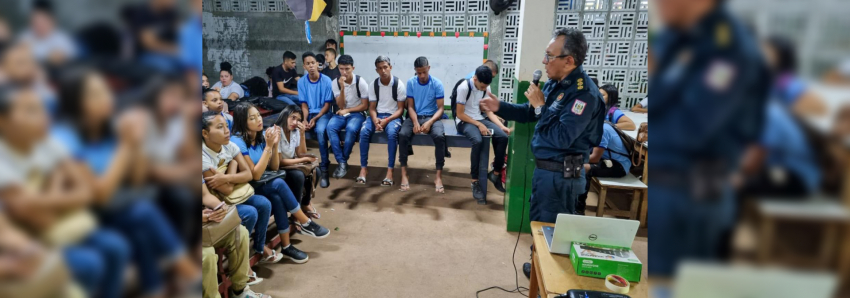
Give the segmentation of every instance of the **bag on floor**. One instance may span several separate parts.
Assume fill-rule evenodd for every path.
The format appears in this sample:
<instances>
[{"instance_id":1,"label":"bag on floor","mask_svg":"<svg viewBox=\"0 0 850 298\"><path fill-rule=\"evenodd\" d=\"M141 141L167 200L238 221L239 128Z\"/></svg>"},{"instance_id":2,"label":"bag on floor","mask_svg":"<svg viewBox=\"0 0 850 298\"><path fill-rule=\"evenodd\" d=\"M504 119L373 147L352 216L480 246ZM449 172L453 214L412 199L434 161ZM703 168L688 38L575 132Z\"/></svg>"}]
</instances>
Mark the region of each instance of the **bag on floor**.
<instances>
[{"instance_id":1,"label":"bag on floor","mask_svg":"<svg viewBox=\"0 0 850 298\"><path fill-rule=\"evenodd\" d=\"M239 228L241 224L241 220L235 207L231 207L221 222L208 222L203 224L202 229L202 247L213 247L224 239L228 235L233 232L238 233ZM240 236L237 233L236 238Z\"/></svg>"}]
</instances>

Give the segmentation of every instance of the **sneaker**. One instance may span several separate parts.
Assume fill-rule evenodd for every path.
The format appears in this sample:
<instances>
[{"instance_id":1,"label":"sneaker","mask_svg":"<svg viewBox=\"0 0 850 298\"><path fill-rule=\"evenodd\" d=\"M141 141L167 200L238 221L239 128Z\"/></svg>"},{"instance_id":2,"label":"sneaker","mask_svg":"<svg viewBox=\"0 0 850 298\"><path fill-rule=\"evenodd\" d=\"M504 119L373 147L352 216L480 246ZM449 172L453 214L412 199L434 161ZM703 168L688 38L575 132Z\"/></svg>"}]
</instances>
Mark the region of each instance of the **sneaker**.
<instances>
[{"instance_id":1,"label":"sneaker","mask_svg":"<svg viewBox=\"0 0 850 298\"><path fill-rule=\"evenodd\" d=\"M473 196L478 203L478 204L482 205L486 205L487 203L486 198L480 186L479 181L475 181L471 184L473 195Z\"/></svg>"},{"instance_id":2,"label":"sneaker","mask_svg":"<svg viewBox=\"0 0 850 298\"><path fill-rule=\"evenodd\" d=\"M321 169L320 171L321 181L320 179L320 184L321 188L328 188L329 186L329 182L328 173L326 169Z\"/></svg>"},{"instance_id":3,"label":"sneaker","mask_svg":"<svg viewBox=\"0 0 850 298\"><path fill-rule=\"evenodd\" d=\"M333 177L338 179L344 177L347 173L347 164L345 163L340 163L337 168L333 175Z\"/></svg>"},{"instance_id":4,"label":"sneaker","mask_svg":"<svg viewBox=\"0 0 850 298\"><path fill-rule=\"evenodd\" d=\"M488 173L488 180L490 180L493 184L495 188L499 191L503 193L507 192L506 191L502 182L501 175L497 175L496 176L495 171L492 171Z\"/></svg>"},{"instance_id":5,"label":"sneaker","mask_svg":"<svg viewBox=\"0 0 850 298\"><path fill-rule=\"evenodd\" d=\"M326 237L330 234L330 230L318 224L314 221L312 221L306 225L301 225L301 233L317 238L321 239Z\"/></svg>"},{"instance_id":6,"label":"sneaker","mask_svg":"<svg viewBox=\"0 0 850 298\"><path fill-rule=\"evenodd\" d=\"M231 297L238 298L271 298L271 296L264 294L260 293L256 293L249 288L251 287L246 287L241 294L237 295L235 294L231 295Z\"/></svg>"},{"instance_id":7,"label":"sneaker","mask_svg":"<svg viewBox=\"0 0 850 298\"><path fill-rule=\"evenodd\" d=\"M522 269L523 272L526 277L530 279L531 271L531 263L524 263Z\"/></svg>"},{"instance_id":8,"label":"sneaker","mask_svg":"<svg viewBox=\"0 0 850 298\"><path fill-rule=\"evenodd\" d=\"M304 252L298 249L290 244L289 247L281 249L281 254L292 260L294 262L300 264L307 262L309 259L308 255Z\"/></svg>"}]
</instances>

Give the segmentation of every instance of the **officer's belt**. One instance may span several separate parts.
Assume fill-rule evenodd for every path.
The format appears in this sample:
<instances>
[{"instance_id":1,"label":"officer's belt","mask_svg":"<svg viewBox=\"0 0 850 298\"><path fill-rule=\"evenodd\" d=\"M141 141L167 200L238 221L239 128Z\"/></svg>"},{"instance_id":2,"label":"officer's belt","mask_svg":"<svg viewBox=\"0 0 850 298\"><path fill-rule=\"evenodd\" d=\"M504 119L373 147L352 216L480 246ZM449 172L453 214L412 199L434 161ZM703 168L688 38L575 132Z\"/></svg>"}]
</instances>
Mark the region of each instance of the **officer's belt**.
<instances>
[{"instance_id":1,"label":"officer's belt","mask_svg":"<svg viewBox=\"0 0 850 298\"><path fill-rule=\"evenodd\" d=\"M538 169L550 171L554 172L563 173L564 169L564 162L562 161L558 161L544 160L536 159L536 166Z\"/></svg>"}]
</instances>

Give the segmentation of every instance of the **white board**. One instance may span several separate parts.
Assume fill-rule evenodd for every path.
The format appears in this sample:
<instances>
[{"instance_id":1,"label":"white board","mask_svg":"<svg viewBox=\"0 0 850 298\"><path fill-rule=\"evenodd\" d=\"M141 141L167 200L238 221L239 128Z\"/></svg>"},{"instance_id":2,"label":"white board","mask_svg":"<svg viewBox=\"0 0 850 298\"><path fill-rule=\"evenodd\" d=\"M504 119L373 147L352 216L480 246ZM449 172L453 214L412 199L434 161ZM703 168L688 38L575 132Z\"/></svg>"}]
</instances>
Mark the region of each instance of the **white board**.
<instances>
[{"instance_id":1,"label":"white board","mask_svg":"<svg viewBox=\"0 0 850 298\"><path fill-rule=\"evenodd\" d=\"M405 82L416 74L413 65L417 57L425 56L428 60L431 67L430 75L443 82L446 100L444 104L448 105L453 86L459 80L483 64L484 50L484 37L424 37L364 36L355 36L345 35L344 40L344 54L353 56L355 69L354 73L366 79L371 84L378 76L375 70L374 63L379 55L389 56L393 67L392 74Z\"/></svg>"}]
</instances>

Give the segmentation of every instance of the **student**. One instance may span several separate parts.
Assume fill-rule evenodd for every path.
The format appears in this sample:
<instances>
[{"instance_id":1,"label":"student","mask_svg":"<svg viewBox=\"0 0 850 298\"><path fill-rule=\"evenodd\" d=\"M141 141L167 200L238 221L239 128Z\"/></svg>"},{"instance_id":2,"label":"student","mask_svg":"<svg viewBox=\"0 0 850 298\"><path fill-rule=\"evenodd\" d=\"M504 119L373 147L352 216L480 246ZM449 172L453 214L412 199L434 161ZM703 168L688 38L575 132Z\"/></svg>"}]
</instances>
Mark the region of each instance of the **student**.
<instances>
[{"instance_id":1,"label":"student","mask_svg":"<svg viewBox=\"0 0 850 298\"><path fill-rule=\"evenodd\" d=\"M200 279L200 272L177 234L160 209L150 202L150 197L143 190L142 184L148 176L146 155L143 149L143 142L149 117L144 110L132 109L120 113L113 127L111 120L115 113L114 107L115 101L104 77L97 73L84 70L69 72L60 82L61 101L59 110L62 122L54 131L54 136L67 146L71 155L87 166L78 173L93 186L94 202L98 208L99 222L105 226L121 231L127 238L133 250L132 257L138 270L142 295L154 295L164 290L164 273L159 265L160 261L169 260L178 280L189 281Z\"/></svg>"},{"instance_id":2,"label":"student","mask_svg":"<svg viewBox=\"0 0 850 298\"><path fill-rule=\"evenodd\" d=\"M430 66L426 57L418 57L414 63L416 75L408 80L406 88L408 117L404 122L399 134L399 148L402 148L399 159L402 169L401 191L406 191L410 189L407 173L407 164L409 152L405 148L409 145L414 133L429 133L433 140L436 162L435 191L439 193L446 193L441 178L442 171L445 160L446 147L443 124L440 120L443 114L444 94L443 84L440 80L429 75Z\"/></svg>"},{"instance_id":3,"label":"student","mask_svg":"<svg viewBox=\"0 0 850 298\"><path fill-rule=\"evenodd\" d=\"M218 278L218 259L215 249L224 247L228 260L227 275L231 281L230 290L232 294L231 297L242 298L271 298L271 296L254 292L249 288L250 264L249 239L250 233L244 226L240 226L237 230L230 233L214 246L202 248L202 294L204 298L220 298ZM218 206L220 201L210 193L206 185L202 183L202 202L204 206L202 213L202 223L215 222L222 222L230 207L226 205L218 210L212 210Z\"/></svg>"},{"instance_id":4,"label":"student","mask_svg":"<svg viewBox=\"0 0 850 298\"><path fill-rule=\"evenodd\" d=\"M233 117L229 114L224 111L227 106L225 102L221 99L221 93L213 89L205 89L203 93L203 105L206 110L216 112L221 114L225 118L228 128L232 130L232 123Z\"/></svg>"},{"instance_id":5,"label":"student","mask_svg":"<svg viewBox=\"0 0 850 298\"><path fill-rule=\"evenodd\" d=\"M302 55L303 66L308 77L304 80L298 82L298 87L299 101L302 106L303 119L307 119L306 130L315 132L319 146L321 158L320 168L321 176L320 187L325 188L329 187L328 171L329 161L326 128L331 116L329 112L331 105L334 100L332 88L332 80L327 76L318 72L317 63L315 59L315 55L311 52L307 52Z\"/></svg>"},{"instance_id":6,"label":"student","mask_svg":"<svg viewBox=\"0 0 850 298\"><path fill-rule=\"evenodd\" d=\"M67 151L62 143L48 135L49 117L43 104L34 91L0 86L0 166L4 172L0 177L0 213L5 213L18 225L38 235L43 235L53 227L49 222L60 220L62 215L89 208L92 202L93 188L79 173L82 168ZM60 247L72 278L91 294L97 293L102 297L120 297L123 281L123 274L130 255L130 247L125 238L111 229L97 228L78 239L74 239ZM46 183L50 180L66 182L64 184ZM32 182L42 180L42 188ZM11 240L10 234L3 234L4 239Z\"/></svg>"},{"instance_id":7,"label":"student","mask_svg":"<svg viewBox=\"0 0 850 298\"><path fill-rule=\"evenodd\" d=\"M291 105L295 105L298 100L297 82L299 78L296 72L296 55L289 51L283 53L283 63L279 66L275 67L272 74L272 80L273 84L272 89L272 96Z\"/></svg>"},{"instance_id":8,"label":"student","mask_svg":"<svg viewBox=\"0 0 850 298\"><path fill-rule=\"evenodd\" d=\"M202 73L202 85L203 89L206 89L210 87L209 80L208 76L204 73L203 75Z\"/></svg>"},{"instance_id":9,"label":"student","mask_svg":"<svg viewBox=\"0 0 850 298\"><path fill-rule=\"evenodd\" d=\"M331 38L332 39L327 39L325 43L325 49L333 49L336 51L338 51L338 45L337 41Z\"/></svg>"},{"instance_id":10,"label":"student","mask_svg":"<svg viewBox=\"0 0 850 298\"><path fill-rule=\"evenodd\" d=\"M369 148L372 134L376 131L386 131L388 138L388 163L386 177L381 183L382 186L393 186L393 172L398 146L398 134L402 125L401 117L404 111L406 96L405 84L391 74L392 68L389 56L380 56L375 60L376 72L380 75L369 88L369 120L365 121L360 136L361 170L356 182L362 184L366 183Z\"/></svg>"},{"instance_id":11,"label":"student","mask_svg":"<svg viewBox=\"0 0 850 298\"><path fill-rule=\"evenodd\" d=\"M617 178L626 176L631 167L631 160L627 149L623 143L620 136L610 122L606 121L603 125L603 134L599 145L593 148L589 158L589 164L584 165L587 181L583 195L579 196L576 202L576 214L585 215L587 194L593 177L606 177Z\"/></svg>"},{"instance_id":12,"label":"student","mask_svg":"<svg viewBox=\"0 0 850 298\"><path fill-rule=\"evenodd\" d=\"M311 154L307 154L306 143L304 139L305 126L302 111L298 105L288 106L282 110L275 125L280 127L281 135L278 147L278 152L280 156L280 166L282 167L315 162L317 158ZM311 196L302 196L305 185L305 174L300 170L287 170L285 180L301 205L302 209L309 217L317 219L321 217L316 208L311 205Z\"/></svg>"},{"instance_id":13,"label":"student","mask_svg":"<svg viewBox=\"0 0 850 298\"><path fill-rule=\"evenodd\" d=\"M211 88L221 92L221 97L232 100L236 100L240 98L244 97L244 91L241 86L241 85L233 81L232 67L229 62L222 62L220 65L221 70L220 73L220 80Z\"/></svg>"},{"instance_id":14,"label":"student","mask_svg":"<svg viewBox=\"0 0 850 298\"><path fill-rule=\"evenodd\" d=\"M771 92L772 96L784 101L795 115L806 116L821 116L827 113L828 109L822 98L797 74L797 52L793 42L785 38L777 36L773 36L762 42L762 51L767 62L773 73L774 77L773 87Z\"/></svg>"},{"instance_id":15,"label":"student","mask_svg":"<svg viewBox=\"0 0 850 298\"><path fill-rule=\"evenodd\" d=\"M226 125L221 114L210 111L202 114L202 172L208 188L223 193L231 193L235 185L251 181L253 177L246 161L237 145L230 141L230 130ZM255 253L262 255L261 263L275 263L280 261L284 255L277 255L275 251L265 246L266 232L272 209L270 201L264 196L256 194L236 206L243 224L250 231L256 231L254 246ZM224 173L218 172L218 167L227 164L228 171Z\"/></svg>"},{"instance_id":16,"label":"student","mask_svg":"<svg viewBox=\"0 0 850 298\"><path fill-rule=\"evenodd\" d=\"M369 108L368 85L365 79L354 74L353 58L348 55L342 55L339 60L339 70L341 74L340 78L333 81L332 86L337 106L341 108L335 114L328 124L327 129L330 145L338 164L337 170L333 173L334 178L343 178L347 173L347 162L361 128L365 119L363 112ZM344 127L345 131L344 147L340 148L339 134Z\"/></svg>"},{"instance_id":17,"label":"student","mask_svg":"<svg viewBox=\"0 0 850 298\"><path fill-rule=\"evenodd\" d=\"M600 93L601 93L606 104L606 115L605 120L615 124L621 130L636 130L636 124L618 108L619 102L619 93L617 87L610 84L606 84L599 88Z\"/></svg>"},{"instance_id":18,"label":"student","mask_svg":"<svg viewBox=\"0 0 850 298\"><path fill-rule=\"evenodd\" d=\"M634 106L631 109L632 112L643 113L648 113L648 96L647 96Z\"/></svg>"},{"instance_id":19,"label":"student","mask_svg":"<svg viewBox=\"0 0 850 298\"><path fill-rule=\"evenodd\" d=\"M336 59L337 53L333 48L325 49L325 60L328 66L321 70L321 73L327 76L332 80L338 79L341 75L340 69L338 67L338 63Z\"/></svg>"},{"instance_id":20,"label":"student","mask_svg":"<svg viewBox=\"0 0 850 298\"><path fill-rule=\"evenodd\" d=\"M495 61L487 59L483 65L487 67L491 70L492 76L494 79L499 73L499 69L498 65ZM474 69L473 71L467 74L464 78L467 79L472 79L474 76L476 72Z\"/></svg>"},{"instance_id":21,"label":"student","mask_svg":"<svg viewBox=\"0 0 850 298\"><path fill-rule=\"evenodd\" d=\"M241 103L235 107L234 116L234 133L231 137L231 142L238 146L242 155L246 156L245 160L253 176L254 181L260 179L266 170L278 171L280 163L278 152L279 141L281 136L280 128L276 126L271 127L263 131L263 122L258 109L251 103ZM293 246L290 241L290 228L287 212L295 218L299 228L299 233L318 238L325 238L330 234L329 230L312 220L302 211L297 199L283 179L276 178L255 188L255 192L268 198L272 205L272 212L278 225L278 231L281 241L281 253L297 263L303 263L309 260L307 254Z\"/></svg>"},{"instance_id":22,"label":"student","mask_svg":"<svg viewBox=\"0 0 850 298\"><path fill-rule=\"evenodd\" d=\"M508 141L508 134L512 131L503 125L493 112L487 112L485 118L480 108L479 103L482 98L486 97L489 90L489 85L492 81L492 72L488 67L483 65L477 68L473 77L457 85L456 94L456 118L457 130L469 139L473 143L470 157L472 184L471 184L473 196L479 204L486 204L486 197L482 189L487 185L481 186L478 180L479 174L479 164L482 136L492 135L493 146L495 157L493 170L487 175L499 191L504 192L504 188L501 184L500 174L504 164Z\"/></svg>"},{"instance_id":23,"label":"student","mask_svg":"<svg viewBox=\"0 0 850 298\"><path fill-rule=\"evenodd\" d=\"M73 59L77 53L77 48L71 37L66 33L56 28L53 8L51 2L42 0L36 0L33 4L30 16L30 27L20 34L20 40L30 46L31 50L35 57L39 62L57 65Z\"/></svg>"},{"instance_id":24,"label":"student","mask_svg":"<svg viewBox=\"0 0 850 298\"><path fill-rule=\"evenodd\" d=\"M318 66L320 72L322 72L326 66L325 58L324 54L319 53L319 54L316 55L316 58Z\"/></svg>"}]
</instances>

